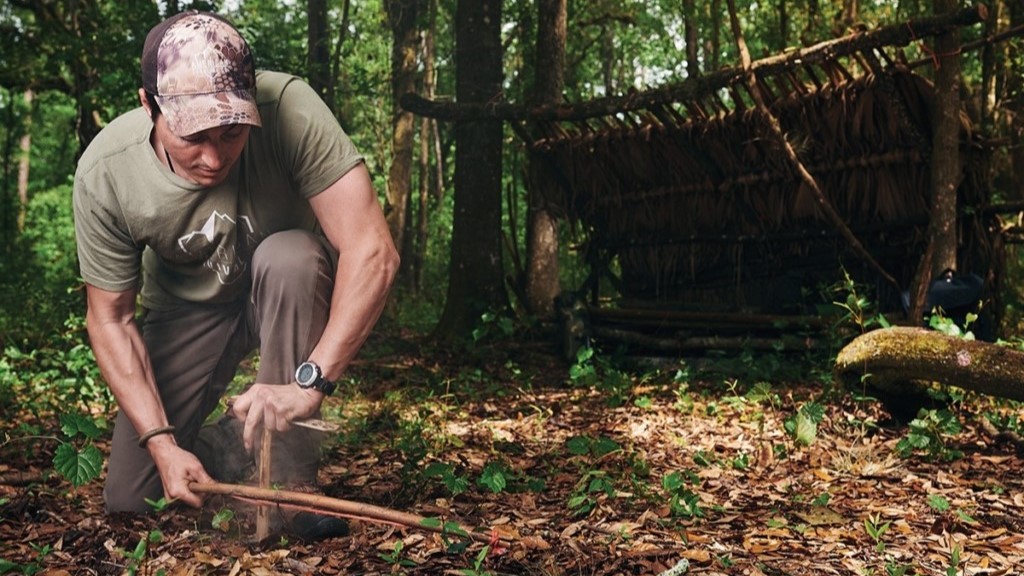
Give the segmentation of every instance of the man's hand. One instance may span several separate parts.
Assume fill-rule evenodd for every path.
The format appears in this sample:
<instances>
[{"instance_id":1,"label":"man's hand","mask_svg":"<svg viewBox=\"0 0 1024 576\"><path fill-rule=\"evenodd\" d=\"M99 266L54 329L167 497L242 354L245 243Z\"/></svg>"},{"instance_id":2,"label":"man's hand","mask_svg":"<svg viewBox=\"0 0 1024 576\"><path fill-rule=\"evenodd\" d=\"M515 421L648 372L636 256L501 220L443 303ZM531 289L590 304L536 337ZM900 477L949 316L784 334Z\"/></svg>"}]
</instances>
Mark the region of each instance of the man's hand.
<instances>
[{"instance_id":1,"label":"man's hand","mask_svg":"<svg viewBox=\"0 0 1024 576\"><path fill-rule=\"evenodd\" d=\"M164 489L164 496L167 501L178 500L192 507L201 507L204 498L189 489L189 482L213 482L213 478L209 476L196 456L189 452L179 447L169 435L153 437L147 443L147 447L157 466Z\"/></svg>"},{"instance_id":2,"label":"man's hand","mask_svg":"<svg viewBox=\"0 0 1024 576\"><path fill-rule=\"evenodd\" d=\"M295 383L287 385L254 384L243 394L235 398L230 410L233 415L244 423L243 432L243 442L246 449L251 452L255 442L257 432L263 427L273 431L285 431L291 428L290 422L308 418L316 414L324 397L319 391L302 389Z\"/></svg>"}]
</instances>

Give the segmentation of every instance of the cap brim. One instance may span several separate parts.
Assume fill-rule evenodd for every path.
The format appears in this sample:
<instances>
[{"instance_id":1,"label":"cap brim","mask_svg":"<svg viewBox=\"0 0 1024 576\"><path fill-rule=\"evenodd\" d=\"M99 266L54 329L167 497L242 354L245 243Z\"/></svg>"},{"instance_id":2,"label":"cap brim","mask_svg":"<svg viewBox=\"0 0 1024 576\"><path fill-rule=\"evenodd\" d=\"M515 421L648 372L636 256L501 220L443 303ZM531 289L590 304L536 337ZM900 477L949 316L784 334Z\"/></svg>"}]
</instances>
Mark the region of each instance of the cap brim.
<instances>
[{"instance_id":1,"label":"cap brim","mask_svg":"<svg viewBox=\"0 0 1024 576\"><path fill-rule=\"evenodd\" d=\"M261 121L254 95L248 91L228 91L209 94L173 96L157 96L156 99L171 131L178 136L188 136L204 130L225 125L242 124L260 127Z\"/></svg>"}]
</instances>

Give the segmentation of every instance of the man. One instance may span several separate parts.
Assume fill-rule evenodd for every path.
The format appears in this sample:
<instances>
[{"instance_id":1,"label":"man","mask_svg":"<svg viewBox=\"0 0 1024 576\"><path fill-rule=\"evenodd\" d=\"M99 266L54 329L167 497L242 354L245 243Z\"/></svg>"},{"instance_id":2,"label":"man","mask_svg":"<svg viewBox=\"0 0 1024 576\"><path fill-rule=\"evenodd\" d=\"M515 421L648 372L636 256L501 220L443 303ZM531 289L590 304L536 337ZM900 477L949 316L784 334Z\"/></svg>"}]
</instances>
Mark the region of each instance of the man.
<instances>
[{"instance_id":1,"label":"man","mask_svg":"<svg viewBox=\"0 0 1024 576\"><path fill-rule=\"evenodd\" d=\"M79 163L74 186L75 223L82 277L86 282L88 332L100 369L119 403L104 494L107 511L146 511L146 499L168 498L199 507L203 498L189 489L189 483L211 481L208 470L229 454L194 454L195 447L209 446L200 433L244 358L255 348L260 353L256 382L235 399L229 413L238 426L218 427L212 432L237 430L249 455L263 428L276 431L274 453L295 458L286 467L274 457L275 481L306 483L315 481L318 441L288 423L315 415L380 316L399 260L364 162L325 105L307 83L285 74L255 71L250 48L234 27L215 14L191 11L168 18L148 32L142 56L141 107L116 118L91 143ZM141 316L136 320L137 296L141 296Z\"/></svg>"}]
</instances>

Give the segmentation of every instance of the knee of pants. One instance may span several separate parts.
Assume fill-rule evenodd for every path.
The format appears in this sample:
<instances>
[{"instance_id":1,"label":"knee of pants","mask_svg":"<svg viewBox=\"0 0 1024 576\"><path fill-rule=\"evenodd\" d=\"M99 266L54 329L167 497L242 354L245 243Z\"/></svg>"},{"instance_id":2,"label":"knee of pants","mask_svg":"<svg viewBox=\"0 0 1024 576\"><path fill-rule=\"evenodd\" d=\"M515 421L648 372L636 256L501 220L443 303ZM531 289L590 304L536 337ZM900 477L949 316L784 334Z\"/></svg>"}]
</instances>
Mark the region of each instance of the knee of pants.
<instances>
[{"instance_id":1,"label":"knee of pants","mask_svg":"<svg viewBox=\"0 0 1024 576\"><path fill-rule=\"evenodd\" d=\"M329 278L332 274L334 262L325 245L315 234L302 230L288 230L272 234L261 242L254 253L252 262L254 282L273 282L276 278L294 285L303 285L307 282L315 281L325 275Z\"/></svg>"},{"instance_id":2,"label":"knee of pants","mask_svg":"<svg viewBox=\"0 0 1024 576\"><path fill-rule=\"evenodd\" d=\"M134 513L144 513L154 510L145 499L158 500L163 496L162 485L157 475L156 482L132 481L121 483L108 481L103 490L105 513L129 512Z\"/></svg>"}]
</instances>

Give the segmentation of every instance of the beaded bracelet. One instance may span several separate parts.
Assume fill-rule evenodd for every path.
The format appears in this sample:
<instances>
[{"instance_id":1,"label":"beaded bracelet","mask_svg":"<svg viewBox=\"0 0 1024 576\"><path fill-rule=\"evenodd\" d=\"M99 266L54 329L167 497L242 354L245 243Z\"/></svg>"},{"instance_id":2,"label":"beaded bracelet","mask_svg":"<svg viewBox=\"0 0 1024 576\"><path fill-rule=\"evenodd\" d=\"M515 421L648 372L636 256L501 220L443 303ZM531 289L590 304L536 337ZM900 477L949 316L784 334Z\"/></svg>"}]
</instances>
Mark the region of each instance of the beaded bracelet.
<instances>
[{"instance_id":1,"label":"beaded bracelet","mask_svg":"<svg viewBox=\"0 0 1024 576\"><path fill-rule=\"evenodd\" d=\"M138 443L140 447L145 448L147 442L155 436L163 434L172 434L177 429L172 424L167 426L159 427L151 430L140 436Z\"/></svg>"}]
</instances>

